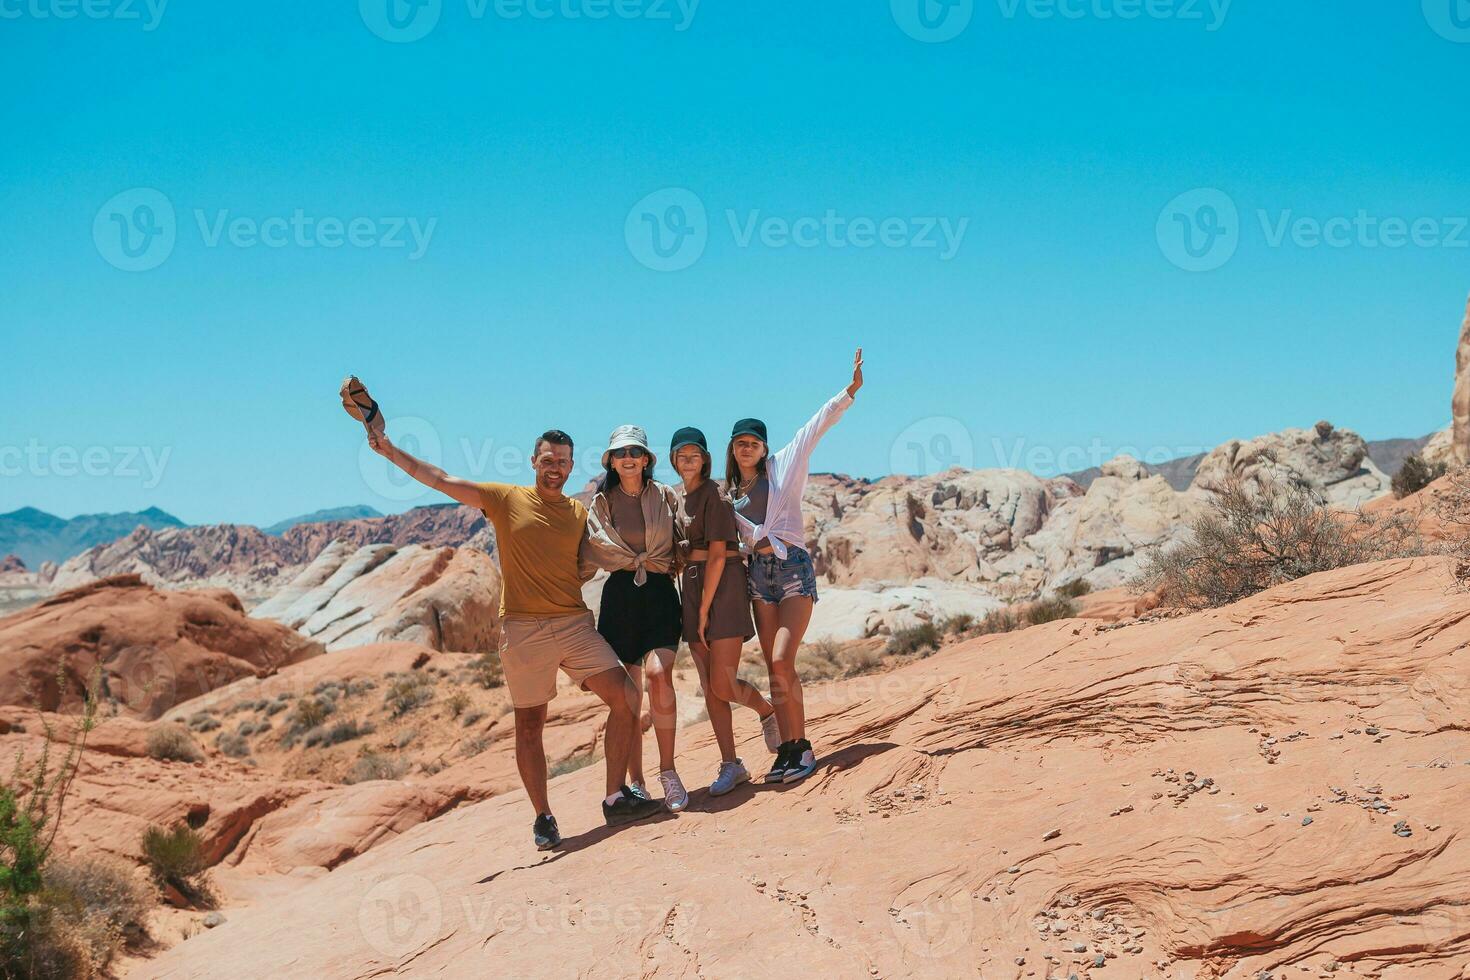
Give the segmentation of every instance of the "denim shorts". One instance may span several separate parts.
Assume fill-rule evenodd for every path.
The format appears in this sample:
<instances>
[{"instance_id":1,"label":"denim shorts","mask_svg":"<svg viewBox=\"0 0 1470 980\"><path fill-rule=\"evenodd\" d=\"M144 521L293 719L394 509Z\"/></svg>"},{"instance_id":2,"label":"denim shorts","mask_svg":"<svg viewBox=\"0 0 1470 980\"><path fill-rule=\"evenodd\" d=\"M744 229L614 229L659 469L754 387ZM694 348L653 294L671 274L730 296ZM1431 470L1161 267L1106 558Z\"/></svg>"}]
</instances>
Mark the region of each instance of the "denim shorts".
<instances>
[{"instance_id":1,"label":"denim shorts","mask_svg":"<svg viewBox=\"0 0 1470 980\"><path fill-rule=\"evenodd\" d=\"M749 588L752 599L778 605L784 599L805 596L818 601L816 578L813 562L808 552L801 548L789 546L787 558L782 559L773 554L756 553L749 557Z\"/></svg>"}]
</instances>

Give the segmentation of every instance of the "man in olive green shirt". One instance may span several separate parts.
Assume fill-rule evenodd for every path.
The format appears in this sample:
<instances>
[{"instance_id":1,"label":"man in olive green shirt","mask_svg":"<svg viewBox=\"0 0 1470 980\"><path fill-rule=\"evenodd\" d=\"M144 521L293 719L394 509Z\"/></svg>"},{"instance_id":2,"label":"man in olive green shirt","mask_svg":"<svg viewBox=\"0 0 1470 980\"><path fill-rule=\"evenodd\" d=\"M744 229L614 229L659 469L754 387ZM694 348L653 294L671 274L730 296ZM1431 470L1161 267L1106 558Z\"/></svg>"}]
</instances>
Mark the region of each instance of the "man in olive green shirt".
<instances>
[{"instance_id":1,"label":"man in olive green shirt","mask_svg":"<svg viewBox=\"0 0 1470 980\"><path fill-rule=\"evenodd\" d=\"M533 835L538 849L557 847L561 837L549 807L543 731L549 701L556 696L556 671L565 672L575 684L598 695L609 706L605 732L606 798L602 807L607 825L617 825L661 812L662 806L634 793L622 783L634 738L641 737L632 705L637 703L636 691L625 669L595 628L594 618L582 599L577 557L587 520L586 507L562 492L573 465L573 442L565 433L552 429L538 438L531 461L536 480L534 487L476 483L454 477L393 445L384 433L368 431L371 447L414 479L484 513L494 526L502 577L500 656L515 712L516 756L520 776L537 815Z\"/></svg>"}]
</instances>

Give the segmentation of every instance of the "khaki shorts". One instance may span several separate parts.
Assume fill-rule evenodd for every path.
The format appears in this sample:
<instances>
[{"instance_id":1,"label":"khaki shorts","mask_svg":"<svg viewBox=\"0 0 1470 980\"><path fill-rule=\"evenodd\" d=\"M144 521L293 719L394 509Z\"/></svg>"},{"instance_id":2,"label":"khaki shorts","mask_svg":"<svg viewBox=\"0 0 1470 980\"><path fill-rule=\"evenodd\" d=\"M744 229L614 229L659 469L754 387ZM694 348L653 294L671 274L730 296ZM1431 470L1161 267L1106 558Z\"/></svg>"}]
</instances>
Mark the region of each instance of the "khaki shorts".
<instances>
[{"instance_id":1,"label":"khaki shorts","mask_svg":"<svg viewBox=\"0 0 1470 980\"><path fill-rule=\"evenodd\" d=\"M506 683L514 708L530 708L546 704L555 698L558 668L575 684L585 689L584 681L589 677L613 669L624 669L607 641L596 631L592 612L587 612L562 616L541 618L527 617L508 618L503 622L499 651Z\"/></svg>"}]
</instances>

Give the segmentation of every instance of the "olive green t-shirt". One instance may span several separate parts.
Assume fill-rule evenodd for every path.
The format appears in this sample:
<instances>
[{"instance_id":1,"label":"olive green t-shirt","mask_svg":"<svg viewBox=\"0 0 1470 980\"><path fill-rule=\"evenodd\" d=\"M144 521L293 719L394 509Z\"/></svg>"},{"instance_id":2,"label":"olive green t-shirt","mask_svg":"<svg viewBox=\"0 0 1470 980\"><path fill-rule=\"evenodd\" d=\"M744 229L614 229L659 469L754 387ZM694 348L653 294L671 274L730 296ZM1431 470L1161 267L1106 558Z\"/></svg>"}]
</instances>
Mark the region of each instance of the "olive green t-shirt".
<instances>
[{"instance_id":1,"label":"olive green t-shirt","mask_svg":"<svg viewBox=\"0 0 1470 980\"><path fill-rule=\"evenodd\" d=\"M501 616L545 617L585 613L578 567L578 551L587 521L587 511L579 501L566 496L555 502L544 501L532 487L493 483L479 484L482 511L495 528L497 549L502 576Z\"/></svg>"}]
</instances>

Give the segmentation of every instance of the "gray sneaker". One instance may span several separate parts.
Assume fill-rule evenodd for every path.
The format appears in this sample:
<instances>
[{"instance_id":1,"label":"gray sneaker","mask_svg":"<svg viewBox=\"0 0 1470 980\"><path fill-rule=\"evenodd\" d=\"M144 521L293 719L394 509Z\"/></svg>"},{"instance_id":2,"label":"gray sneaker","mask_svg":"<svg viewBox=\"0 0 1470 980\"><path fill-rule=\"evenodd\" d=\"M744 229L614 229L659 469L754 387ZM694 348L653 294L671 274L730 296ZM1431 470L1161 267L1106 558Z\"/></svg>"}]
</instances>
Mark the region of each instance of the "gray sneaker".
<instances>
[{"instance_id":1,"label":"gray sneaker","mask_svg":"<svg viewBox=\"0 0 1470 980\"><path fill-rule=\"evenodd\" d=\"M667 811L676 813L685 810L689 803L688 793L676 771L671 770L659 773L659 778L664 792L663 803Z\"/></svg>"},{"instance_id":2,"label":"gray sneaker","mask_svg":"<svg viewBox=\"0 0 1470 980\"><path fill-rule=\"evenodd\" d=\"M776 714L774 711L762 721L762 729L765 743L768 750L773 754L777 753L782 743L780 736Z\"/></svg>"},{"instance_id":3,"label":"gray sneaker","mask_svg":"<svg viewBox=\"0 0 1470 980\"><path fill-rule=\"evenodd\" d=\"M709 787L709 796L719 796L727 794L736 788L741 783L749 781L751 775L738 758L733 762L722 762L716 778Z\"/></svg>"}]
</instances>

